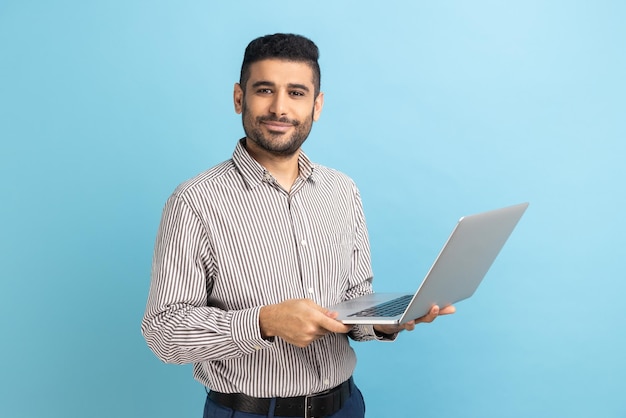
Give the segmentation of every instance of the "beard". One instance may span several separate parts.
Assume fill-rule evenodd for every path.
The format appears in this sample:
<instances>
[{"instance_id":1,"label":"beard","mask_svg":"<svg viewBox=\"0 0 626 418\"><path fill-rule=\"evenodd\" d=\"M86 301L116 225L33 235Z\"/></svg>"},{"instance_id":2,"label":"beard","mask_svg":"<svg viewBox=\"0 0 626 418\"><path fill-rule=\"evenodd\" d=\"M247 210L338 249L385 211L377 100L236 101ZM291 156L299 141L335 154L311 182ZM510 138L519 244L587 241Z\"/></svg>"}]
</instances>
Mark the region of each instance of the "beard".
<instances>
[{"instance_id":1,"label":"beard","mask_svg":"<svg viewBox=\"0 0 626 418\"><path fill-rule=\"evenodd\" d=\"M313 120L313 110L309 117L302 121L286 118L279 118L273 115L257 116L256 118L249 112L244 99L242 107L242 119L244 131L248 139L252 141L265 151L278 156L292 156L298 151L307 138L312 128ZM262 124L268 121L292 124L295 130L290 136L285 133L272 133L264 134L261 128Z\"/></svg>"}]
</instances>

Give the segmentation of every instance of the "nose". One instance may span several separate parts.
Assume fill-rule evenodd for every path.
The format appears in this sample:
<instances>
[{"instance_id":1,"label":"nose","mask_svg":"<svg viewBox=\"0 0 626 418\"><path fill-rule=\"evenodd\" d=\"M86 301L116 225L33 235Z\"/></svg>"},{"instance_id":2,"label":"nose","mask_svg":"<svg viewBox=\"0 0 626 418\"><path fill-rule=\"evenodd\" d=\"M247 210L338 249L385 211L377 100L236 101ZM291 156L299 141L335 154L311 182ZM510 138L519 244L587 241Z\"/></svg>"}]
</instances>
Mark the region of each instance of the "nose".
<instances>
[{"instance_id":1,"label":"nose","mask_svg":"<svg viewBox=\"0 0 626 418\"><path fill-rule=\"evenodd\" d=\"M287 114L286 105L286 97L285 93L279 91L273 96L270 108L270 112L274 114L279 116L283 116Z\"/></svg>"}]
</instances>

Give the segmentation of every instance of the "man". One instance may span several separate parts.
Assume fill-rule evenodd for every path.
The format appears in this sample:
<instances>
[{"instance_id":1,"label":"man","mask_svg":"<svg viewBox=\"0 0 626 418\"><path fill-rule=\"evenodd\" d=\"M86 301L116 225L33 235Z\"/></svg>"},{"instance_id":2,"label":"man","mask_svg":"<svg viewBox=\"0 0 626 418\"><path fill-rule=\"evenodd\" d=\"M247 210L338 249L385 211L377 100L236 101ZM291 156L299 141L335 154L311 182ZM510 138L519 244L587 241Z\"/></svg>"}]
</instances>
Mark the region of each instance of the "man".
<instances>
[{"instance_id":1,"label":"man","mask_svg":"<svg viewBox=\"0 0 626 418\"><path fill-rule=\"evenodd\" d=\"M299 35L275 34L253 40L246 49L239 82L234 86L234 107L242 117L245 136L237 144L232 158L180 185L166 203L155 247L151 286L142 331L151 349L165 362L194 364L194 377L209 389L203 417L229 416L238 417L294 416L352 418L364 416L364 402L351 377L357 360L347 337L358 341L394 339L399 330L412 330L417 322L431 322L440 314L452 313L454 308L432 309L428 315L400 326L347 326L334 319L336 315L323 307L372 292L369 241L359 193L353 182L344 174L312 163L300 149L320 115L325 97L320 91L319 51L313 42Z\"/></svg>"}]
</instances>

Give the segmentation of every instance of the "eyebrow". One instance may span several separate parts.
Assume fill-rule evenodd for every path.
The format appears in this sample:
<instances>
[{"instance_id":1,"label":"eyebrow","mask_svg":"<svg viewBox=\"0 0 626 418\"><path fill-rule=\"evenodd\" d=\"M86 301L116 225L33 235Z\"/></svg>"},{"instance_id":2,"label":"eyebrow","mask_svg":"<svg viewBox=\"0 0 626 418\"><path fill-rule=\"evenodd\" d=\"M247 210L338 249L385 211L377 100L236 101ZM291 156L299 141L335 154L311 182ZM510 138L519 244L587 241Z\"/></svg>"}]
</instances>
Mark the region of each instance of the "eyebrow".
<instances>
[{"instance_id":1,"label":"eyebrow","mask_svg":"<svg viewBox=\"0 0 626 418\"><path fill-rule=\"evenodd\" d=\"M254 83L253 83L252 87L255 88L267 86L265 87L275 87L276 85L275 83L268 81L261 80ZM309 87L303 84L295 83L290 83L286 86L291 89L300 89L305 91L308 92L310 91Z\"/></svg>"}]
</instances>

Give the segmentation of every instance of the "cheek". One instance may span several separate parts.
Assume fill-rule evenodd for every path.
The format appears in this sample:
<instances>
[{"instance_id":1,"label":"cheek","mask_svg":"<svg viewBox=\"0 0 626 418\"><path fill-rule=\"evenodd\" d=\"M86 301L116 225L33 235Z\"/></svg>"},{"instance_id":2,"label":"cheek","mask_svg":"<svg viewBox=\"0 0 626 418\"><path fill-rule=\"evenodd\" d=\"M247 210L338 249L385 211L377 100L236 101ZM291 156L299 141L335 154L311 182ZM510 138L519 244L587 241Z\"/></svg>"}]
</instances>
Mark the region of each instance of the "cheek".
<instances>
[{"instance_id":1,"label":"cheek","mask_svg":"<svg viewBox=\"0 0 626 418\"><path fill-rule=\"evenodd\" d=\"M267 114L266 108L264 102L257 100L247 100L242 103L242 112L244 116L250 120L254 120L258 116Z\"/></svg>"},{"instance_id":2,"label":"cheek","mask_svg":"<svg viewBox=\"0 0 626 418\"><path fill-rule=\"evenodd\" d=\"M248 104L244 101L242 104L241 111L242 117L244 121L249 123L253 118L250 110Z\"/></svg>"}]
</instances>

